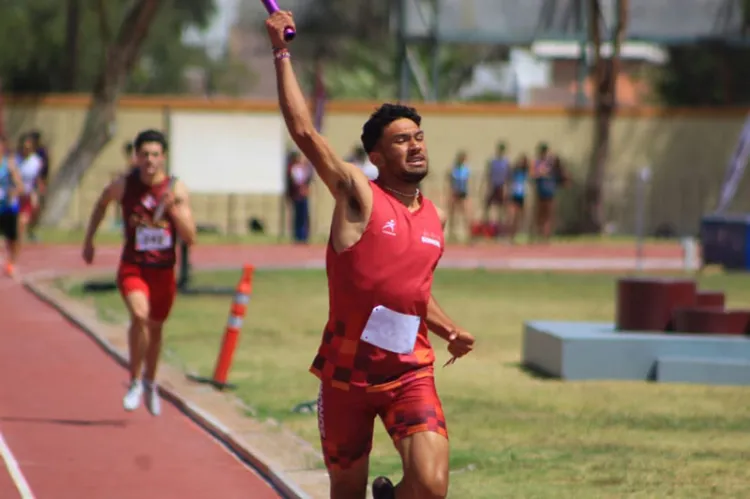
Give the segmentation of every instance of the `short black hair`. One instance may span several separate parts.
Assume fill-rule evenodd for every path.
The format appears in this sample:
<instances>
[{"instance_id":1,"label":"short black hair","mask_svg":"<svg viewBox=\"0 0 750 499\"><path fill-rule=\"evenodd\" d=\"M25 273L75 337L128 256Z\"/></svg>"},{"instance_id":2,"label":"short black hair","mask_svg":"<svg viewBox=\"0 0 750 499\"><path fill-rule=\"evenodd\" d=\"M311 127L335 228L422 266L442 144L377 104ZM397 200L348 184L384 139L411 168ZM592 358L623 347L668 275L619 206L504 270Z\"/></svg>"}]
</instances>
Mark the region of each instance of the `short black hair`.
<instances>
[{"instance_id":1,"label":"short black hair","mask_svg":"<svg viewBox=\"0 0 750 499\"><path fill-rule=\"evenodd\" d=\"M168 148L168 143L166 138L164 134L157 130L152 129L148 129L140 132L136 137L134 141L134 146L137 152L141 149L144 144L149 143L159 143L162 147L163 152L167 152Z\"/></svg>"},{"instance_id":2,"label":"short black hair","mask_svg":"<svg viewBox=\"0 0 750 499\"><path fill-rule=\"evenodd\" d=\"M385 103L373 113L363 127L361 138L362 145L367 153L371 153L382 136L384 129L391 123L399 119L409 119L420 127L422 118L417 112L415 108L397 104Z\"/></svg>"}]
</instances>

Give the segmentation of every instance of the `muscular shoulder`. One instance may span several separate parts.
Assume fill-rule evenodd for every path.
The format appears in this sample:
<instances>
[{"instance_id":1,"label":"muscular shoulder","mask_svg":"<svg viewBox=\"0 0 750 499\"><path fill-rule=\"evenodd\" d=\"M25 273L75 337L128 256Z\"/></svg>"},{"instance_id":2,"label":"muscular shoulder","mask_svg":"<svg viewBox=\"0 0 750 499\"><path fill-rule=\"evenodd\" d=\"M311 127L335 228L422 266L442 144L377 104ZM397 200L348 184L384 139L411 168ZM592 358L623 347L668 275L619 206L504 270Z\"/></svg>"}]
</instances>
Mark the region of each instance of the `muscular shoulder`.
<instances>
[{"instance_id":1,"label":"muscular shoulder","mask_svg":"<svg viewBox=\"0 0 750 499\"><path fill-rule=\"evenodd\" d=\"M174 187L173 190L176 202L182 203L186 201L189 195L189 191L186 185L183 181L179 179L175 179Z\"/></svg>"}]
</instances>

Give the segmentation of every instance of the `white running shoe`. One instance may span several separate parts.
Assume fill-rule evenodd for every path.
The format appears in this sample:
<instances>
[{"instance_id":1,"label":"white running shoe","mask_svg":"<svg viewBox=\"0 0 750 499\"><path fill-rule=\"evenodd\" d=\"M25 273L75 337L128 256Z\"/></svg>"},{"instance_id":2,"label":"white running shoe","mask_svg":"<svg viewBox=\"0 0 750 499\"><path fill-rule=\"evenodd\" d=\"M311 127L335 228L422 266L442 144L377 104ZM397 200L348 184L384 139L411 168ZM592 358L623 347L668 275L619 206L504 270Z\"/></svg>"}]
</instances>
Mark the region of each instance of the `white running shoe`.
<instances>
[{"instance_id":1,"label":"white running shoe","mask_svg":"<svg viewBox=\"0 0 750 499\"><path fill-rule=\"evenodd\" d=\"M161 410L160 399L158 388L157 384L155 382L149 383L148 380L145 384L145 389L146 395L145 397L146 405L151 414L155 416L159 415Z\"/></svg>"},{"instance_id":2,"label":"white running shoe","mask_svg":"<svg viewBox=\"0 0 750 499\"><path fill-rule=\"evenodd\" d=\"M126 411L132 411L138 408L140 404L143 393L143 383L139 380L133 380L123 400L123 406Z\"/></svg>"}]
</instances>

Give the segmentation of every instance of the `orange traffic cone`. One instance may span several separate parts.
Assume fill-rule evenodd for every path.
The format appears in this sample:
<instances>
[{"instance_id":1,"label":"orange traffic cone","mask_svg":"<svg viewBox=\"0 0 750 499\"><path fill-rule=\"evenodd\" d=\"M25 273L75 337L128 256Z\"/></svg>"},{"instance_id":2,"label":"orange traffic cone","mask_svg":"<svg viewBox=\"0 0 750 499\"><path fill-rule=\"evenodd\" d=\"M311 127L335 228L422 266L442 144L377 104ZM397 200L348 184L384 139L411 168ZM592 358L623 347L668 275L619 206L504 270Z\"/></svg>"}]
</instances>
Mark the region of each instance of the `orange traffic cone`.
<instances>
[{"instance_id":1,"label":"orange traffic cone","mask_svg":"<svg viewBox=\"0 0 750 499\"><path fill-rule=\"evenodd\" d=\"M212 379L208 379L195 376L188 376L195 381L209 383L221 390L235 387L227 382L228 373L231 367L233 357L238 341L252 290L252 281L254 270L253 265L246 265L236 288L226 325L220 350Z\"/></svg>"}]
</instances>

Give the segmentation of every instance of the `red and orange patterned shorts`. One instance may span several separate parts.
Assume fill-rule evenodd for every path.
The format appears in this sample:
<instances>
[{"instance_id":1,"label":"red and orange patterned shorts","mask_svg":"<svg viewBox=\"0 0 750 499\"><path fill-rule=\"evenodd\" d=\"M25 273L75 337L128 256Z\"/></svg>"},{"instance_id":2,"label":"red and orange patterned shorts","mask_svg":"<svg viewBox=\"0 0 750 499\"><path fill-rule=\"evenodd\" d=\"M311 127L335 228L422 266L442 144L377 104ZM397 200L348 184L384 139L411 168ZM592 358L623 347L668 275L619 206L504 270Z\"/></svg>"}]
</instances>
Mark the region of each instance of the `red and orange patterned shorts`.
<instances>
[{"instance_id":1,"label":"red and orange patterned shorts","mask_svg":"<svg viewBox=\"0 0 750 499\"><path fill-rule=\"evenodd\" d=\"M330 469L346 469L359 460L369 455L372 445L375 417L379 415L395 444L402 439L414 434L427 431L435 432L448 438L447 428L442 406L436 391L434 379L431 375L409 379L403 383L394 383L394 388L382 391L369 391L363 388L351 387L347 390L335 387L328 382L322 380L318 401L318 419L322 448L326 466Z\"/></svg>"}]
</instances>

